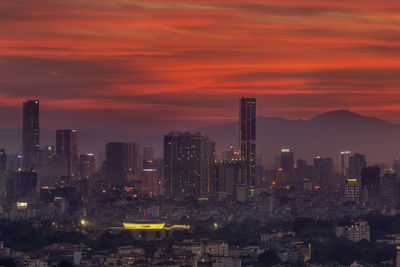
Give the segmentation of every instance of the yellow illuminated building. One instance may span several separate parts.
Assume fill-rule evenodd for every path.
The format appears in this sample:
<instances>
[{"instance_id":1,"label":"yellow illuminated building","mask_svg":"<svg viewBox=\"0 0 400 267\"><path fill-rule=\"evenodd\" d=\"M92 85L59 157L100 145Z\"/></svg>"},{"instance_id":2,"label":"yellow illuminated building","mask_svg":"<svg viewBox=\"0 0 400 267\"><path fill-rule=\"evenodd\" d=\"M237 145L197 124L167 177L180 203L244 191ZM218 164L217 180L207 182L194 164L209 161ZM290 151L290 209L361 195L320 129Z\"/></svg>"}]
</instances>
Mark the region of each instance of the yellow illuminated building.
<instances>
[{"instance_id":1,"label":"yellow illuminated building","mask_svg":"<svg viewBox=\"0 0 400 267\"><path fill-rule=\"evenodd\" d=\"M345 195L346 199L350 201L354 201L358 202L359 200L359 184L358 179L346 179L345 191Z\"/></svg>"},{"instance_id":2,"label":"yellow illuminated building","mask_svg":"<svg viewBox=\"0 0 400 267\"><path fill-rule=\"evenodd\" d=\"M190 228L190 226L186 225L178 225L166 226L166 223L123 223L125 229L128 230L186 230Z\"/></svg>"}]
</instances>

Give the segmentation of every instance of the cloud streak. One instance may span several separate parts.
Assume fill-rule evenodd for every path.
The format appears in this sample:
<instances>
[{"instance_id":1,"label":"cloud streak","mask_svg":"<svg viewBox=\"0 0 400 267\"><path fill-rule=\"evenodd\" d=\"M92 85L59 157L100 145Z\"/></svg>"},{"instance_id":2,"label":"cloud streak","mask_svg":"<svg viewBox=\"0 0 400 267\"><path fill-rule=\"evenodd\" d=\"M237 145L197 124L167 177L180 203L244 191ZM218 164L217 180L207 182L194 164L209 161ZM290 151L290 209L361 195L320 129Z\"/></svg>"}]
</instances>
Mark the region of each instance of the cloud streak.
<instances>
[{"instance_id":1,"label":"cloud streak","mask_svg":"<svg viewBox=\"0 0 400 267\"><path fill-rule=\"evenodd\" d=\"M41 0L35 1L19 1L5 0L0 3L0 87L1 105L14 112L26 98L41 98L45 127L58 127L61 116L70 124L95 128L104 123L135 129L141 128L145 131L163 131L172 127L195 127L210 123L233 121L237 115L237 97L251 95L258 97L258 113L262 116L287 116L291 118L307 118L331 109L347 108L369 115L377 115L398 123L400 93L400 21L398 1L389 0L378 3L374 1L272 0L266 1L246 0L157 0L139 1L135 0L95 1L84 0L60 1ZM21 122L12 117L0 115L4 122L18 128Z\"/></svg>"}]
</instances>

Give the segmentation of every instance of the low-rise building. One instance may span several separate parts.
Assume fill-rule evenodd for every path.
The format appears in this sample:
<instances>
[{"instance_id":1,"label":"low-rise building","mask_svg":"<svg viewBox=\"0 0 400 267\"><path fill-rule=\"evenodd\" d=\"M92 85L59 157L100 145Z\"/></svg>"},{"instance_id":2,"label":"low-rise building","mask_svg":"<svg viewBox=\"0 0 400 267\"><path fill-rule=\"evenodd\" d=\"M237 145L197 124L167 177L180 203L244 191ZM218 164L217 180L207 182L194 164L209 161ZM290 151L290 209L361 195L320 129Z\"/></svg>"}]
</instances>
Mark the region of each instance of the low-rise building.
<instances>
[{"instance_id":1,"label":"low-rise building","mask_svg":"<svg viewBox=\"0 0 400 267\"><path fill-rule=\"evenodd\" d=\"M355 221L357 222L352 222L347 224L339 225L336 228L336 236L339 237L343 237L348 239L354 242L356 242L366 239L364 240L370 241L370 226L369 226L367 221Z\"/></svg>"}]
</instances>

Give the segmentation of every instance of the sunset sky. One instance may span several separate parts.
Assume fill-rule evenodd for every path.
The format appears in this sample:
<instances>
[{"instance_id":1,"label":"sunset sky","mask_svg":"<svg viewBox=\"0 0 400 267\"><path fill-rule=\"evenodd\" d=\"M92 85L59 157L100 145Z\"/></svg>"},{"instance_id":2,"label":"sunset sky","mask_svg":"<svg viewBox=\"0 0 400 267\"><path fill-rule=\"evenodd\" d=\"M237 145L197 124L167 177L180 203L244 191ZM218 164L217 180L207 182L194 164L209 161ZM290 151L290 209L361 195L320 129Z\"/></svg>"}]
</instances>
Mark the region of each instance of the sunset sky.
<instances>
[{"instance_id":1,"label":"sunset sky","mask_svg":"<svg viewBox=\"0 0 400 267\"><path fill-rule=\"evenodd\" d=\"M238 98L245 96L256 96L258 116L275 116L306 119L329 110L344 109L400 123L400 0L308 0L139 0L0 0L0 110L1 128L19 128L21 124L21 103L29 98L38 98L41 102L41 127L52 129L59 128L85 128L118 127L141 132L155 132L173 129L191 129L210 124L216 124L238 120Z\"/></svg>"}]
</instances>

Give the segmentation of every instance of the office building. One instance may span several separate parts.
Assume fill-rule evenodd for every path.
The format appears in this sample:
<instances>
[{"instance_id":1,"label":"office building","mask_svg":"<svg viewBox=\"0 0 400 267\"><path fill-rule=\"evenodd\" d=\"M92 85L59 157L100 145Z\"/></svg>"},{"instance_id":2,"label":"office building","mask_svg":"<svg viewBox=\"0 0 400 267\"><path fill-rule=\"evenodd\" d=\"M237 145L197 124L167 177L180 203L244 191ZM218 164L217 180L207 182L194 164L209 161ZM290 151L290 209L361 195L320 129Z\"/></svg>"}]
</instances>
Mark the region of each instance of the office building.
<instances>
[{"instance_id":1,"label":"office building","mask_svg":"<svg viewBox=\"0 0 400 267\"><path fill-rule=\"evenodd\" d=\"M397 177L395 172L393 170L389 169L390 170L385 170L385 171L380 181L380 186L379 190L380 198L381 203L390 206L396 205L399 199L399 189L398 184L396 180Z\"/></svg>"},{"instance_id":2,"label":"office building","mask_svg":"<svg viewBox=\"0 0 400 267\"><path fill-rule=\"evenodd\" d=\"M242 161L238 160L221 160L214 163L212 179L210 190L212 193L219 192L224 192L230 194L234 192L235 185L241 184L242 179L241 175L243 174L242 170L244 165Z\"/></svg>"},{"instance_id":3,"label":"office building","mask_svg":"<svg viewBox=\"0 0 400 267\"><path fill-rule=\"evenodd\" d=\"M23 117L22 140L23 166L24 169L29 170L35 168L34 163L34 156L35 152L39 151L40 130L39 125L39 100L29 100L23 103Z\"/></svg>"},{"instance_id":4,"label":"office building","mask_svg":"<svg viewBox=\"0 0 400 267\"><path fill-rule=\"evenodd\" d=\"M24 199L22 200L32 199L36 197L37 185L38 180L36 171L20 171L18 172L13 172L8 175L7 184L7 198L15 200L16 199Z\"/></svg>"},{"instance_id":5,"label":"office building","mask_svg":"<svg viewBox=\"0 0 400 267\"><path fill-rule=\"evenodd\" d=\"M92 176L96 171L96 163L95 159L94 154L83 154L79 156L79 177L83 179L85 178L86 179Z\"/></svg>"},{"instance_id":6,"label":"office building","mask_svg":"<svg viewBox=\"0 0 400 267\"><path fill-rule=\"evenodd\" d=\"M159 182L160 174L158 170L154 168L144 168L139 172L140 186L140 191L142 195L147 195L151 197L155 197L155 196L159 195L159 188L160 190Z\"/></svg>"},{"instance_id":7,"label":"office building","mask_svg":"<svg viewBox=\"0 0 400 267\"><path fill-rule=\"evenodd\" d=\"M9 171L15 171L22 170L22 158L24 158L20 155L14 154L7 154L6 157L6 170Z\"/></svg>"},{"instance_id":8,"label":"office building","mask_svg":"<svg viewBox=\"0 0 400 267\"><path fill-rule=\"evenodd\" d=\"M331 183L334 176L334 166L333 159L329 158L322 158L318 155L314 160L314 167L313 184L320 186L327 186Z\"/></svg>"},{"instance_id":9,"label":"office building","mask_svg":"<svg viewBox=\"0 0 400 267\"><path fill-rule=\"evenodd\" d=\"M346 200L351 201L357 202L358 203L360 199L359 190L360 192L360 184L358 179L352 178L347 178L345 182L345 196Z\"/></svg>"},{"instance_id":10,"label":"office building","mask_svg":"<svg viewBox=\"0 0 400 267\"><path fill-rule=\"evenodd\" d=\"M311 179L313 176L313 166L308 164L306 160L298 159L296 162L296 168L295 171L294 169L296 178L298 181L302 181L305 179Z\"/></svg>"},{"instance_id":11,"label":"office building","mask_svg":"<svg viewBox=\"0 0 400 267\"><path fill-rule=\"evenodd\" d=\"M61 176L78 176L78 163L77 140L77 130L56 130L56 160L58 164L58 168Z\"/></svg>"},{"instance_id":12,"label":"office building","mask_svg":"<svg viewBox=\"0 0 400 267\"><path fill-rule=\"evenodd\" d=\"M210 191L211 168L215 158L215 143L210 140L207 136L199 133L190 133L172 132L164 136L164 170L166 194L171 197L177 198L184 197L198 197L207 195Z\"/></svg>"},{"instance_id":13,"label":"office building","mask_svg":"<svg viewBox=\"0 0 400 267\"><path fill-rule=\"evenodd\" d=\"M291 176L293 175L294 167L294 154L293 150L288 148L283 148L285 149L281 149L281 158L280 156L281 162L281 166L280 166L285 173L289 176Z\"/></svg>"},{"instance_id":14,"label":"office building","mask_svg":"<svg viewBox=\"0 0 400 267\"><path fill-rule=\"evenodd\" d=\"M365 203L367 202L374 203L378 200L380 187L379 189L380 181L380 168L376 166L370 166L372 167L368 167L362 168L361 173L361 193L363 202Z\"/></svg>"},{"instance_id":15,"label":"office building","mask_svg":"<svg viewBox=\"0 0 400 267\"><path fill-rule=\"evenodd\" d=\"M342 151L340 157L340 173L342 177L349 178L349 160L351 156L351 152L349 151Z\"/></svg>"},{"instance_id":16,"label":"office building","mask_svg":"<svg viewBox=\"0 0 400 267\"><path fill-rule=\"evenodd\" d=\"M255 186L256 168L256 98L240 98L240 124L239 128L240 144L240 152L241 160L245 162L244 173L244 183L249 186Z\"/></svg>"},{"instance_id":17,"label":"office building","mask_svg":"<svg viewBox=\"0 0 400 267\"><path fill-rule=\"evenodd\" d=\"M234 150L236 149L232 146L229 146L227 147L221 151L221 159L224 160L239 160L240 158L240 152Z\"/></svg>"},{"instance_id":18,"label":"office building","mask_svg":"<svg viewBox=\"0 0 400 267\"><path fill-rule=\"evenodd\" d=\"M127 162L127 167L129 172L134 173L140 170L142 165L142 163L140 157L140 145L135 143L128 143L126 144L127 148L127 157L128 155Z\"/></svg>"},{"instance_id":19,"label":"office building","mask_svg":"<svg viewBox=\"0 0 400 267\"><path fill-rule=\"evenodd\" d=\"M400 179L400 159L398 158L396 158L393 163L393 167L392 167L395 172L396 176L397 174L397 179Z\"/></svg>"},{"instance_id":20,"label":"office building","mask_svg":"<svg viewBox=\"0 0 400 267\"><path fill-rule=\"evenodd\" d=\"M3 172L7 170L7 155L5 149L0 149L0 171L2 171Z\"/></svg>"},{"instance_id":21,"label":"office building","mask_svg":"<svg viewBox=\"0 0 400 267\"><path fill-rule=\"evenodd\" d=\"M354 178L358 179L361 178L361 169L366 167L367 163L366 164L366 159L364 155L357 153L354 154L354 155L349 158L349 178Z\"/></svg>"},{"instance_id":22,"label":"office building","mask_svg":"<svg viewBox=\"0 0 400 267\"><path fill-rule=\"evenodd\" d=\"M128 144L119 142L112 142L106 144L105 149L105 154L104 169L105 177L111 184L116 185L123 185L127 182L128 166Z\"/></svg>"}]
</instances>

